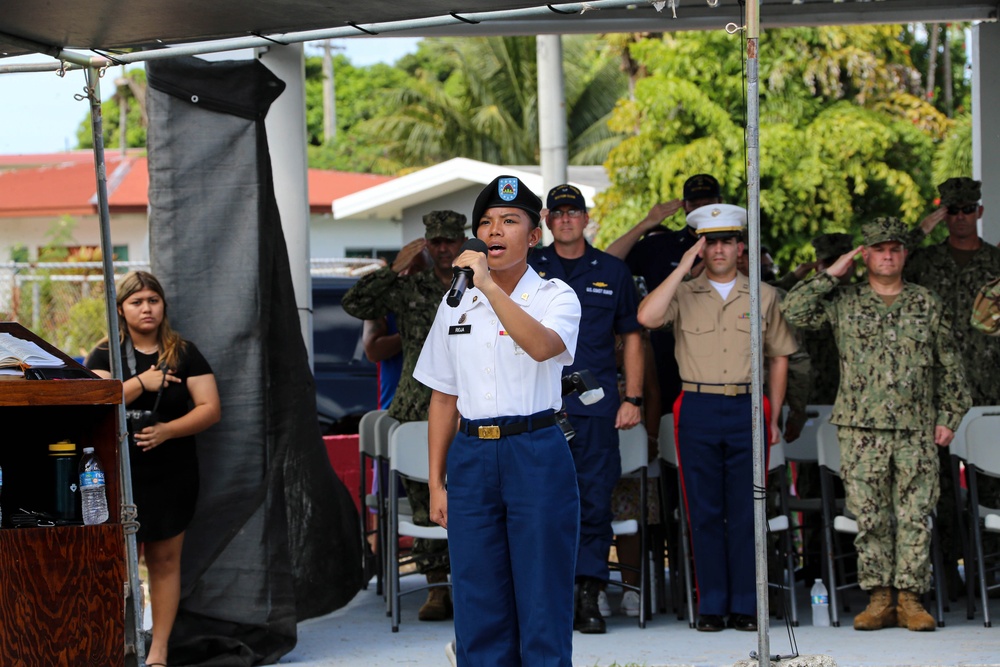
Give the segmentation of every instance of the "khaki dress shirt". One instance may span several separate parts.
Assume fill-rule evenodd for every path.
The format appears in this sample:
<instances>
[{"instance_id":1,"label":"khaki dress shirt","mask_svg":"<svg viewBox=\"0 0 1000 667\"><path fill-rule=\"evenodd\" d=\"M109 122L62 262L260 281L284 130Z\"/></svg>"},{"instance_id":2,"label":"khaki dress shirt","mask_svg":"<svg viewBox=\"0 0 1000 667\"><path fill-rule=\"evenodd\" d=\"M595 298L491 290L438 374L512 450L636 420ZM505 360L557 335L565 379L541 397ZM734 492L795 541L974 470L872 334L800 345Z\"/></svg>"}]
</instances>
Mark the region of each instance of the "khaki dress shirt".
<instances>
[{"instance_id":1,"label":"khaki dress shirt","mask_svg":"<svg viewBox=\"0 0 1000 667\"><path fill-rule=\"evenodd\" d=\"M681 284L667 310L666 321L673 329L676 340L676 355L682 381L711 384L734 384L749 383L751 378L750 307L750 290L749 279L741 274L737 275L736 283L725 301L709 282L706 273ZM798 347L791 329L780 312L778 292L773 287L761 283L760 290L762 325L763 355L767 357L788 356L795 352Z\"/></svg>"}]
</instances>

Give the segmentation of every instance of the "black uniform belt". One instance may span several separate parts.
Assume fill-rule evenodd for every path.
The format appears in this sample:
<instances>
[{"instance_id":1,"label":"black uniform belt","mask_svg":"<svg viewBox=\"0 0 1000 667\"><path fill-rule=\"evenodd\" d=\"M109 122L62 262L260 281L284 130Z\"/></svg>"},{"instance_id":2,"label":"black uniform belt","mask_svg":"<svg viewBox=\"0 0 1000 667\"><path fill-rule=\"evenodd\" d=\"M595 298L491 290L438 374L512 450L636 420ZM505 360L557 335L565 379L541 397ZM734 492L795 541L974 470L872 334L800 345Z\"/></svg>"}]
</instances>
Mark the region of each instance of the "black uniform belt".
<instances>
[{"instance_id":1,"label":"black uniform belt","mask_svg":"<svg viewBox=\"0 0 1000 667\"><path fill-rule=\"evenodd\" d=\"M460 431L467 435L484 439L498 439L502 437L510 436L545 428L556 424L556 414L550 411L546 411L525 417L515 418L520 420L501 424L491 423L484 423L492 420L468 420L463 417L460 421Z\"/></svg>"},{"instance_id":2,"label":"black uniform belt","mask_svg":"<svg viewBox=\"0 0 1000 667\"><path fill-rule=\"evenodd\" d=\"M748 383L726 384L710 384L702 383L682 382L682 390L698 393L733 396L749 394L751 385Z\"/></svg>"}]
</instances>

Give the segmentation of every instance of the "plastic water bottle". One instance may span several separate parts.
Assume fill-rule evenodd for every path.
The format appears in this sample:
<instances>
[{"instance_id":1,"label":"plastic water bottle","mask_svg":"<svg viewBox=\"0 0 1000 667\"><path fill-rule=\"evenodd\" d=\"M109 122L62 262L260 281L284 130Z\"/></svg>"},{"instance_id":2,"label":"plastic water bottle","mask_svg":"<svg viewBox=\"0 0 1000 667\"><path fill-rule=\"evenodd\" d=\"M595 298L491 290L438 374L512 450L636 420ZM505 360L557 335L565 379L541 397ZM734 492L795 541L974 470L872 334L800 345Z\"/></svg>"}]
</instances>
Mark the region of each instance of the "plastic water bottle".
<instances>
[{"instance_id":1,"label":"plastic water bottle","mask_svg":"<svg viewBox=\"0 0 1000 667\"><path fill-rule=\"evenodd\" d=\"M827 590L821 579L816 578L811 591L811 602L813 622L813 626L818 627L830 627L829 604L829 599Z\"/></svg>"},{"instance_id":2,"label":"plastic water bottle","mask_svg":"<svg viewBox=\"0 0 1000 667\"><path fill-rule=\"evenodd\" d=\"M83 513L83 521L85 525L91 525L102 524L109 519L104 472L100 461L93 447L84 447L79 469L79 473Z\"/></svg>"}]
</instances>

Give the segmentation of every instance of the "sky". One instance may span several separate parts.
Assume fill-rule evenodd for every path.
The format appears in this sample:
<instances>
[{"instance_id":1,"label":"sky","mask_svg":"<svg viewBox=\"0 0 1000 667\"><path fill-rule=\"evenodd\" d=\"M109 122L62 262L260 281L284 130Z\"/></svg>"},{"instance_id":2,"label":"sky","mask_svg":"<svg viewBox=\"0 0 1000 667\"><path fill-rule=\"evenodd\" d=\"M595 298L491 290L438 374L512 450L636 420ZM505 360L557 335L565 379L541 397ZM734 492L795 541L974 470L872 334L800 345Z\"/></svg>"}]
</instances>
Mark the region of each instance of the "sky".
<instances>
[{"instance_id":1,"label":"sky","mask_svg":"<svg viewBox=\"0 0 1000 667\"><path fill-rule=\"evenodd\" d=\"M76 134L89 109L85 101L74 99L74 95L81 94L86 83L82 70L68 72L63 79L53 72L43 72L0 74L0 154L9 155L60 152L76 147ZM401 57L416 50L417 38L358 38L333 40L334 47L343 47L342 53L357 67L381 62L392 64ZM115 94L114 77L120 75L120 68L110 68L101 83L102 97L107 100ZM2 60L3 64L47 62L51 59L44 56L27 56ZM306 55L318 54L318 50L307 45Z\"/></svg>"}]
</instances>

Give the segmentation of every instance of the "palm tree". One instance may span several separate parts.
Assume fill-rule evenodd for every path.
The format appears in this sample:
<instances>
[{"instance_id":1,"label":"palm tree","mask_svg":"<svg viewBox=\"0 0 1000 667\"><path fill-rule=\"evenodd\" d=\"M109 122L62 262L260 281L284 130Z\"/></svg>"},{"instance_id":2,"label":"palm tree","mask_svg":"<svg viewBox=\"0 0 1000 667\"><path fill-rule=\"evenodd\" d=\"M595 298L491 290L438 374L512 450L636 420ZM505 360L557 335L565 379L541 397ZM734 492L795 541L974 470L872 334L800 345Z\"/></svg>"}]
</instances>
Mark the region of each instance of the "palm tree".
<instances>
[{"instance_id":1,"label":"palm tree","mask_svg":"<svg viewBox=\"0 0 1000 667\"><path fill-rule=\"evenodd\" d=\"M383 147L374 169L388 174L430 165L458 156L501 164L537 164L539 159L536 56L535 39L520 37L492 37L484 38L424 40L422 46L433 51L437 70L416 70L407 86L384 92L384 105L397 111L364 123L359 130ZM594 52L592 38L576 37L564 39L565 88L570 156L572 163L600 164L618 139L607 127L607 119L626 88L626 79L607 51ZM451 70L442 78L441 63Z\"/></svg>"}]
</instances>

